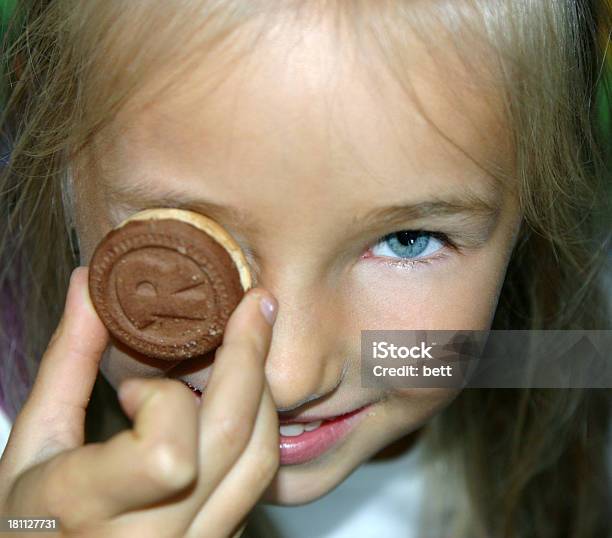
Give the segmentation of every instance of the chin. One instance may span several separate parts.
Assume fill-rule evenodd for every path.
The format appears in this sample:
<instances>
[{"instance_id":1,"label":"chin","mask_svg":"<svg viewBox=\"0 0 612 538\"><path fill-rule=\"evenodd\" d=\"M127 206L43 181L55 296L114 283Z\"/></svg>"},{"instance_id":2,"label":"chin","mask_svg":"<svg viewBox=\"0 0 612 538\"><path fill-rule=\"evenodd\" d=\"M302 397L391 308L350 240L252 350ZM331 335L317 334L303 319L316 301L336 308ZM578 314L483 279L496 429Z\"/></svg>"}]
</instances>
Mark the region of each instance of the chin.
<instances>
[{"instance_id":1,"label":"chin","mask_svg":"<svg viewBox=\"0 0 612 538\"><path fill-rule=\"evenodd\" d=\"M309 465L282 466L260 499L262 503L285 506L295 506L310 503L324 496L340 484L359 465L358 463L349 469L335 469L331 471L324 469L316 470L308 469Z\"/></svg>"}]
</instances>

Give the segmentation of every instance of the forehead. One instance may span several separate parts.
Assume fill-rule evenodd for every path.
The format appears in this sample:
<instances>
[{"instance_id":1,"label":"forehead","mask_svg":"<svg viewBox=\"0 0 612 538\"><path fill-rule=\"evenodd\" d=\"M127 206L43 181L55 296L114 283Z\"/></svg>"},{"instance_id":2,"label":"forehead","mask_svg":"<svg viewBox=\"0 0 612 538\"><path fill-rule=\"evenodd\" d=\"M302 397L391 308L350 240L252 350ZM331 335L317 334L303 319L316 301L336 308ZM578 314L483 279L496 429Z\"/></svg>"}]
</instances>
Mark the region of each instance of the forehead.
<instances>
[{"instance_id":1,"label":"forehead","mask_svg":"<svg viewBox=\"0 0 612 538\"><path fill-rule=\"evenodd\" d=\"M186 189L217 188L218 203L229 203L236 191L245 196L275 195L290 188L297 196L352 196L358 187L362 196L376 196L382 186L391 189L409 186L416 195L434 192L438 187L454 188L471 181L477 189L491 187L494 182L477 163L493 162L503 167L509 153L497 95L480 84L478 77L457 58L452 44L437 44L434 54L425 43L408 35L403 47L393 51L398 61L392 68L378 45L364 41L357 45L323 21L315 25L276 24L264 32L254 48L240 47L241 34L248 43L249 29L233 37L236 51L230 61L202 52L169 92L155 94L156 88L168 78L162 67L118 116L103 141L105 158L99 163L109 181L123 179L160 185L178 181ZM144 97L156 95L143 107Z\"/></svg>"}]
</instances>

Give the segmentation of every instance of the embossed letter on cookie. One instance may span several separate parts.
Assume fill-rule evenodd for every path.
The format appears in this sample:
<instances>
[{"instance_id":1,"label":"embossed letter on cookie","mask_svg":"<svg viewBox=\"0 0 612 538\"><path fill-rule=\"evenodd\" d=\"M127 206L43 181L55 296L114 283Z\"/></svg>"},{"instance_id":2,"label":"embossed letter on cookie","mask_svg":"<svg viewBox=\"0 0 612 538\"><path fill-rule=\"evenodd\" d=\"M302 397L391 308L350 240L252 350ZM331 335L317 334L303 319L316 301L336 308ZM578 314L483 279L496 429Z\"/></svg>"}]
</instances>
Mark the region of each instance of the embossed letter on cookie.
<instances>
[{"instance_id":1,"label":"embossed letter on cookie","mask_svg":"<svg viewBox=\"0 0 612 538\"><path fill-rule=\"evenodd\" d=\"M203 354L220 345L226 322L244 294L252 286L251 275L244 254L230 235L216 222L197 213L173 209L155 209L140 212L116 227L98 245L90 262L89 287L93 303L104 324L117 339L135 350L152 357L173 360L184 359Z\"/></svg>"}]
</instances>

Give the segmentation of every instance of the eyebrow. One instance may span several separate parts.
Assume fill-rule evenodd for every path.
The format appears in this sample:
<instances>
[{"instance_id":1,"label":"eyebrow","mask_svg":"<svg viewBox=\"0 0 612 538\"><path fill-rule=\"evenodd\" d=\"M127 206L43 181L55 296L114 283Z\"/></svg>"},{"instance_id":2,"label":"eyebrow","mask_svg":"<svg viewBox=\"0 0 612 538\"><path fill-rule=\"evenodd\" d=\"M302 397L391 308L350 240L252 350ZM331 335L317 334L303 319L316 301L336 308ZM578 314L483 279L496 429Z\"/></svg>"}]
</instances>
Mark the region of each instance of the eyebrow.
<instances>
[{"instance_id":1,"label":"eyebrow","mask_svg":"<svg viewBox=\"0 0 612 538\"><path fill-rule=\"evenodd\" d=\"M406 204L399 204L372 209L363 216L353 218L355 222L366 226L381 225L390 225L396 223L457 216L470 217L476 217L480 219L490 219L497 216L501 208L501 198L498 191L493 192L487 197L467 189L463 191L436 196L427 200Z\"/></svg>"},{"instance_id":2,"label":"eyebrow","mask_svg":"<svg viewBox=\"0 0 612 538\"><path fill-rule=\"evenodd\" d=\"M140 208L162 207L192 210L224 221L242 225L254 229L256 222L245 212L233 207L209 201L169 187L159 190L143 183L112 183L106 182L107 193L110 200L120 204L126 204Z\"/></svg>"},{"instance_id":3,"label":"eyebrow","mask_svg":"<svg viewBox=\"0 0 612 538\"><path fill-rule=\"evenodd\" d=\"M353 216L352 223L364 227L372 227L387 226L426 219L432 219L459 216L476 218L480 220L491 220L498 215L501 208L501 193L499 189L491 189L486 196L467 188L460 191L432 197L421 201L377 207L363 214ZM112 201L141 209L156 207L165 207L192 210L226 222L246 227L253 232L257 229L259 223L243 210L203 199L170 187L159 190L149 185L137 182L107 183L107 193Z\"/></svg>"}]
</instances>

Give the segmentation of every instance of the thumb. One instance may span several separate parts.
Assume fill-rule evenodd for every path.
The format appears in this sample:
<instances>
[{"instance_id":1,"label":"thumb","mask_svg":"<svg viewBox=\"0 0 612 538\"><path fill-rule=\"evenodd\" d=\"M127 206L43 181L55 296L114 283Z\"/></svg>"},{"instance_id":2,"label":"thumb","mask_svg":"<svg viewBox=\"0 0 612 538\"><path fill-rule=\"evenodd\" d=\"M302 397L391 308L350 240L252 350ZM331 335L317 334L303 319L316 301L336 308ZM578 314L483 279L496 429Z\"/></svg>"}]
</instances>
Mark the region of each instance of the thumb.
<instances>
[{"instance_id":1,"label":"thumb","mask_svg":"<svg viewBox=\"0 0 612 538\"><path fill-rule=\"evenodd\" d=\"M13 427L6 449L11 451L10 444L19 445L19 467L26 459L28 466L51 456L60 451L80 446L84 443L85 414L97 375L100 360L109 340L108 332L96 313L88 294L88 267L78 267L72 273L62 317L41 360L33 387Z\"/></svg>"}]
</instances>

